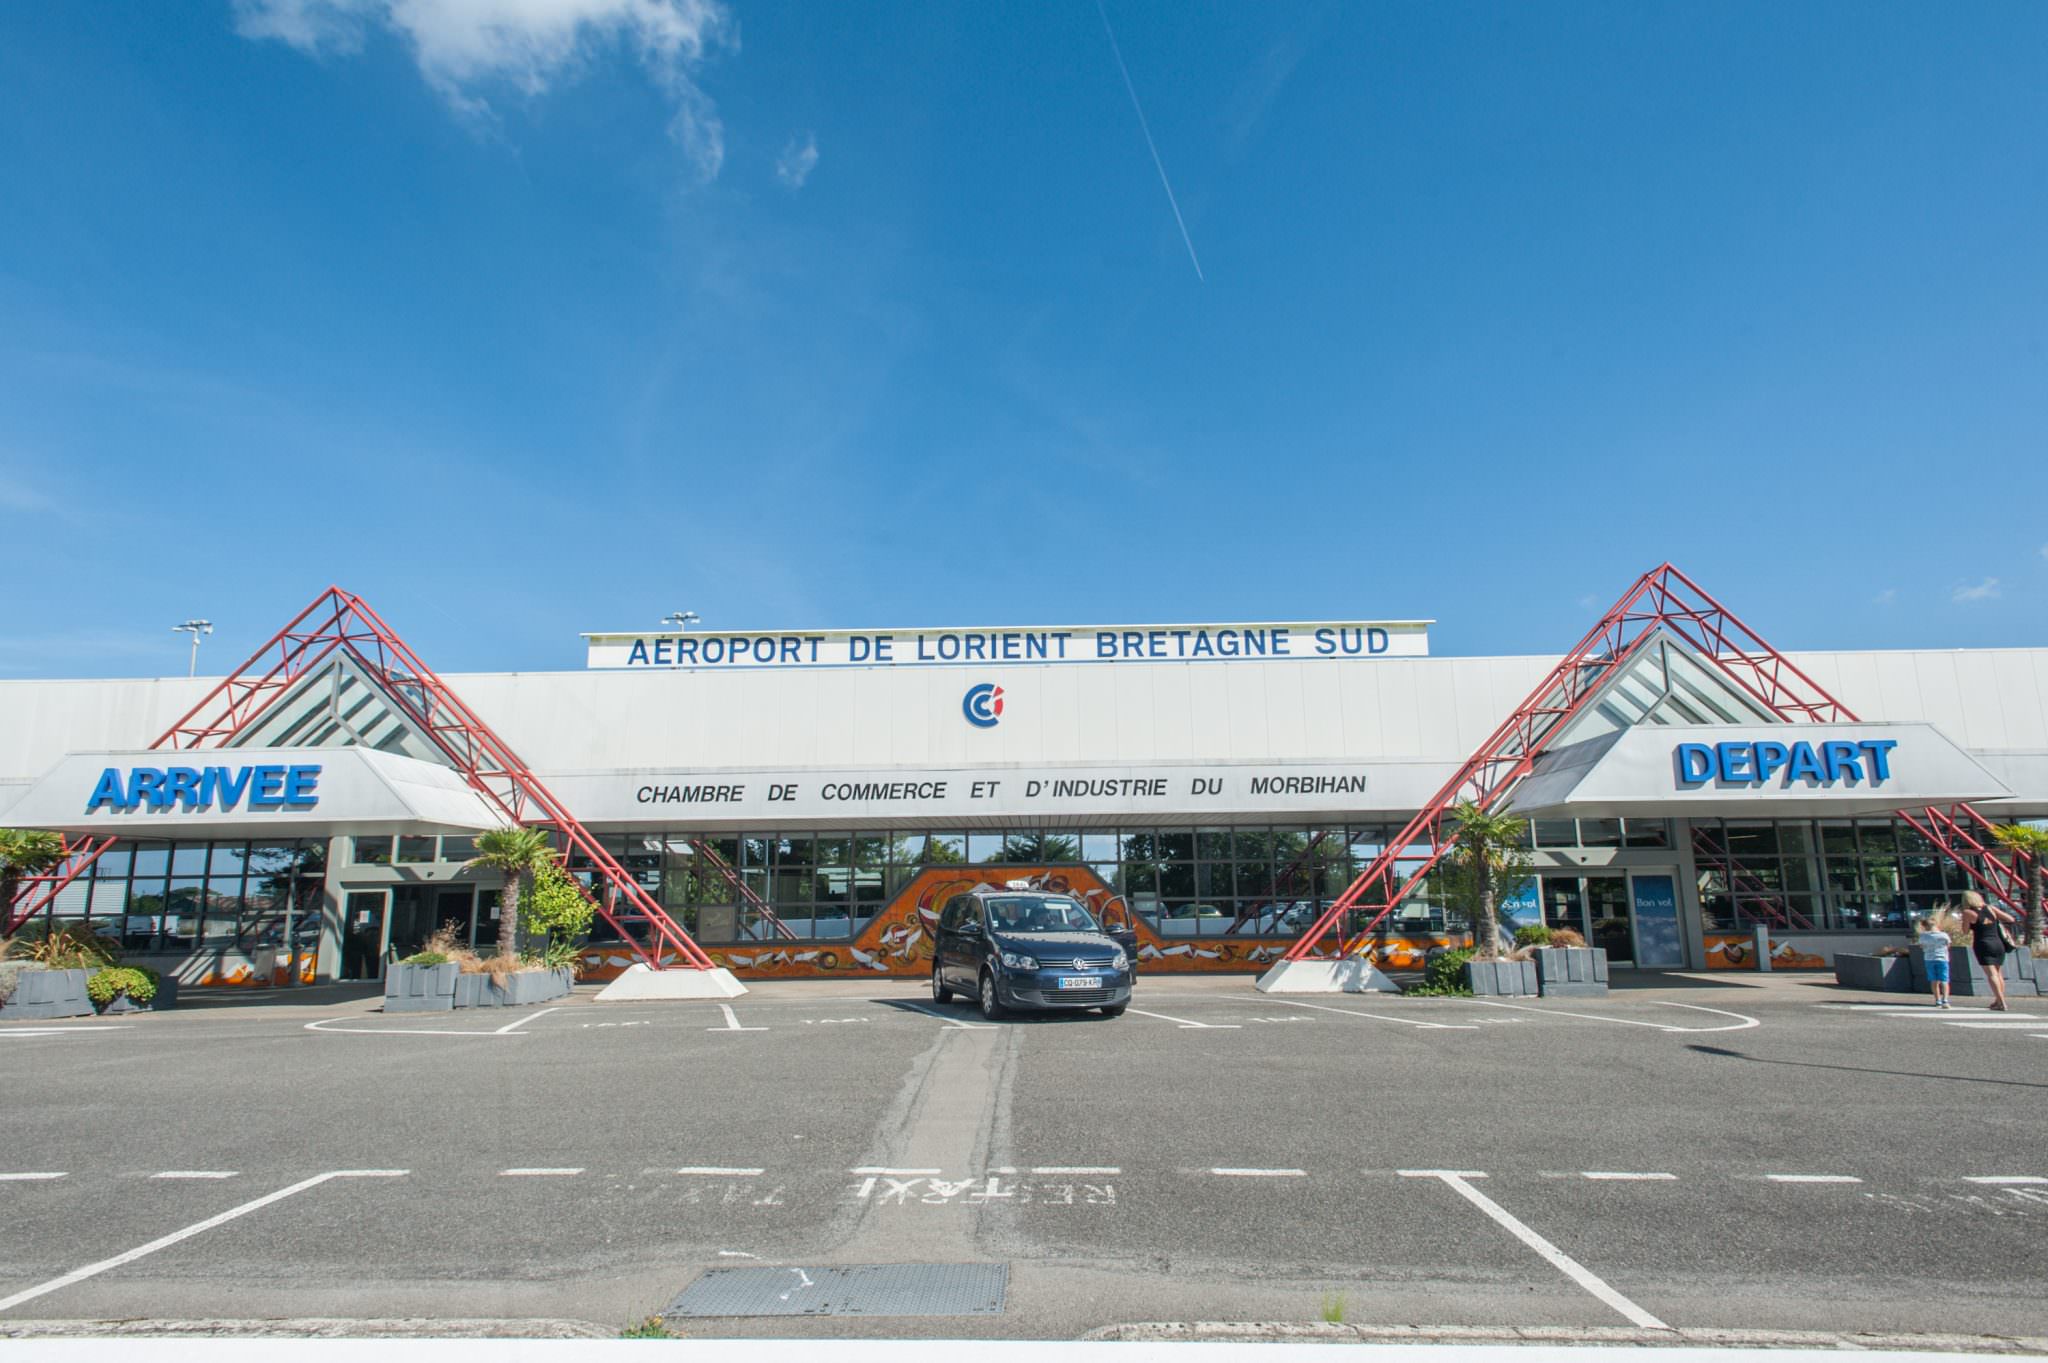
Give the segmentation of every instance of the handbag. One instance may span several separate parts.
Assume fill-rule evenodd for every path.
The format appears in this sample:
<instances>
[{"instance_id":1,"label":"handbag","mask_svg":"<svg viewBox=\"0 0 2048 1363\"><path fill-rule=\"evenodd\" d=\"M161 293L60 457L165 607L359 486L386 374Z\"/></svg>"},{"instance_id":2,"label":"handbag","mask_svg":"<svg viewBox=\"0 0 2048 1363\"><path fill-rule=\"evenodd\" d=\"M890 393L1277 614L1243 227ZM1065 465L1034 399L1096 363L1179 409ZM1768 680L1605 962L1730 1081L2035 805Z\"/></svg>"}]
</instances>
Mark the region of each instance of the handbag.
<instances>
[{"instance_id":1,"label":"handbag","mask_svg":"<svg viewBox=\"0 0 2048 1363\"><path fill-rule=\"evenodd\" d=\"M2015 939L2008 925L2000 920L1997 924L1997 934L2008 952L2017 950L2019 944Z\"/></svg>"}]
</instances>

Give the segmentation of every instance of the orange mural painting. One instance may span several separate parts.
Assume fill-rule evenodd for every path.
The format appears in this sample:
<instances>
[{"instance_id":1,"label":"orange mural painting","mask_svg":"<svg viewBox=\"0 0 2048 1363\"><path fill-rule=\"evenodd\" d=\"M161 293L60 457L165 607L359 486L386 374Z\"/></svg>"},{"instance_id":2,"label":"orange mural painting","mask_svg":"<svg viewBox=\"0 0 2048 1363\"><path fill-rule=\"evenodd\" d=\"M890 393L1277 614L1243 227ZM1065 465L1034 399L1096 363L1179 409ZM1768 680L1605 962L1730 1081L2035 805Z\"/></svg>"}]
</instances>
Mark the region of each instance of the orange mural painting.
<instances>
[{"instance_id":1,"label":"orange mural painting","mask_svg":"<svg viewBox=\"0 0 2048 1363\"><path fill-rule=\"evenodd\" d=\"M1754 934L1707 934L1704 938L1707 970L1759 969ZM1828 966L1825 957L1800 949L1794 941L1781 939L1773 942L1770 951L1770 963L1773 970L1800 969L1823 969Z\"/></svg>"},{"instance_id":2,"label":"orange mural painting","mask_svg":"<svg viewBox=\"0 0 2048 1363\"><path fill-rule=\"evenodd\" d=\"M922 978L929 975L933 933L943 904L959 891L978 885L1030 880L1043 889L1072 894L1109 927L1129 926L1136 932L1138 969L1148 973L1260 973L1281 957L1291 944L1290 939L1264 937L1184 937L1161 933L1085 865L1054 865L934 866L919 872L851 942L778 941L738 945L701 945L717 963L744 979L813 978L868 975L880 978ZM1435 939L1386 938L1374 942L1375 959L1383 968L1420 969L1423 951L1440 943ZM615 977L635 959L617 945L597 945L585 953L582 980L599 981ZM664 966L679 963L673 955L664 957Z\"/></svg>"}]
</instances>

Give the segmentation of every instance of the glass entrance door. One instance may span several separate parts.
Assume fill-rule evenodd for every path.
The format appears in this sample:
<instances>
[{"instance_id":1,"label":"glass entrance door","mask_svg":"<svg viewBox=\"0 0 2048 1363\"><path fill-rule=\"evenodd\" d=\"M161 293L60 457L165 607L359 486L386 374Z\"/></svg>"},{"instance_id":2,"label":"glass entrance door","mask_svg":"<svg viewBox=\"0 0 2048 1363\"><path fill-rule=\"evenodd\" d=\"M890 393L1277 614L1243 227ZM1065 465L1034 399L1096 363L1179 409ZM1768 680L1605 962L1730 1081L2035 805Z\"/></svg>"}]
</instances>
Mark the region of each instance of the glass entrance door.
<instances>
[{"instance_id":1,"label":"glass entrance door","mask_svg":"<svg viewBox=\"0 0 2048 1363\"><path fill-rule=\"evenodd\" d=\"M348 891L345 900L345 913L342 937L342 960L339 978L343 980L376 980L381 978L390 891L380 889Z\"/></svg>"},{"instance_id":2,"label":"glass entrance door","mask_svg":"<svg viewBox=\"0 0 2048 1363\"><path fill-rule=\"evenodd\" d=\"M1590 930L1585 933L1589 946L1605 948L1610 966L1634 964L1636 959L1634 938L1631 926L1628 884L1625 875L1589 875L1584 878L1586 911L1590 922Z\"/></svg>"}]
</instances>

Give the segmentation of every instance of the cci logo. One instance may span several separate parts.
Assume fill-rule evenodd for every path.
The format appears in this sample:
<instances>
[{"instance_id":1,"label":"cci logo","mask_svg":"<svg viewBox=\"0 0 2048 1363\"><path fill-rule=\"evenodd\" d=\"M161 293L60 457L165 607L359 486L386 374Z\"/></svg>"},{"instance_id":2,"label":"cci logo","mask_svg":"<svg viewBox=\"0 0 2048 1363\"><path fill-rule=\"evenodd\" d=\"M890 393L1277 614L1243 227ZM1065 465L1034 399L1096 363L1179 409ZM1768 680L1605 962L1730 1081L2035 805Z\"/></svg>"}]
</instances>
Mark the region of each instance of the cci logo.
<instances>
[{"instance_id":1,"label":"cci logo","mask_svg":"<svg viewBox=\"0 0 2048 1363\"><path fill-rule=\"evenodd\" d=\"M978 683L965 693L962 704L963 714L970 724L983 728L994 727L998 722L1004 707L1002 687L989 683Z\"/></svg>"}]
</instances>

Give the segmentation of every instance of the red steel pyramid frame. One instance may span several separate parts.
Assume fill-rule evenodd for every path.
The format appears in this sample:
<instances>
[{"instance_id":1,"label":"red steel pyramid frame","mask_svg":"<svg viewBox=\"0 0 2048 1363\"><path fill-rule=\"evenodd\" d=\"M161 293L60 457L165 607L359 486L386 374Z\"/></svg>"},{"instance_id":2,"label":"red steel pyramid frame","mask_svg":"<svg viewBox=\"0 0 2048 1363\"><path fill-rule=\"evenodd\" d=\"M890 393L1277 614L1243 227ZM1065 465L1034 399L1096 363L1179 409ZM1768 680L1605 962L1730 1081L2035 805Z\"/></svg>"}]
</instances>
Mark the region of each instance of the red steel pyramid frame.
<instances>
[{"instance_id":1,"label":"red steel pyramid frame","mask_svg":"<svg viewBox=\"0 0 2048 1363\"><path fill-rule=\"evenodd\" d=\"M686 968L716 969L716 964L532 772L507 744L358 596L330 586L150 746L161 750L221 747L258 720L293 687L336 653L351 659L388 700L508 822L550 828L558 833L568 849L589 860L602 893L585 892L599 915L649 967L659 969L669 954ZM10 930L48 904L115 840L68 839L66 862L20 894ZM622 900L631 916L645 917L650 940L643 946L613 916Z\"/></svg>"},{"instance_id":2,"label":"red steel pyramid frame","mask_svg":"<svg viewBox=\"0 0 2048 1363\"><path fill-rule=\"evenodd\" d=\"M1857 716L1677 568L1668 562L1642 575L1361 873L1282 957L1289 962L1310 959L1335 932L1339 957L1369 952L1373 931L1457 842L1452 806L1469 799L1487 810L1499 809L1556 738L1661 631L1684 642L1766 710L1783 722L1854 722ZM2016 905L2022 903L2029 859L2015 852L2010 862L1991 851L1990 820L1966 803L1900 815L1968 874L1986 894ZM1356 931L1341 931L1355 913L1371 915Z\"/></svg>"}]
</instances>

